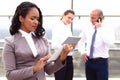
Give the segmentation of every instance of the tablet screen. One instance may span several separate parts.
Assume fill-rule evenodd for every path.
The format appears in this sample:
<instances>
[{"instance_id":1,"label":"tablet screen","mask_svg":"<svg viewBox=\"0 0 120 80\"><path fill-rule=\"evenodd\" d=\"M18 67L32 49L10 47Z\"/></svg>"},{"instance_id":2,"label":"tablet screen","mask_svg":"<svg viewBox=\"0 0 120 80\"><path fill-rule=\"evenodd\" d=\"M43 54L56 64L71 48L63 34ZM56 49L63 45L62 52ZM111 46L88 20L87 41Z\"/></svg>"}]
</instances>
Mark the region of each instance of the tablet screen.
<instances>
[{"instance_id":1,"label":"tablet screen","mask_svg":"<svg viewBox=\"0 0 120 80\"><path fill-rule=\"evenodd\" d=\"M65 44L77 44L80 39L80 37L68 37L62 44L62 45Z\"/></svg>"}]
</instances>

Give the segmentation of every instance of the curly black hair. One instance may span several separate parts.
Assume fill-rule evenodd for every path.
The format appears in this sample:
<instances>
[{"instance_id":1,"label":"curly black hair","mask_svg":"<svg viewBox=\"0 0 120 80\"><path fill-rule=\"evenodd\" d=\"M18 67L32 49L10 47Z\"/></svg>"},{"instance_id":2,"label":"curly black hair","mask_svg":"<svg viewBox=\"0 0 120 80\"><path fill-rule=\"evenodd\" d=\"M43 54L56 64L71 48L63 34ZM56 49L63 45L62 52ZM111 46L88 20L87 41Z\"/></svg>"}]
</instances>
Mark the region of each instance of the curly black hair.
<instances>
[{"instance_id":1,"label":"curly black hair","mask_svg":"<svg viewBox=\"0 0 120 80\"><path fill-rule=\"evenodd\" d=\"M31 8L37 8L39 12L39 23L41 24L38 24L37 28L34 32L35 34L38 38L44 36L45 34L45 30L42 25L43 23L43 18L42 13L40 9L36 4L29 2L22 2L21 4L17 6L15 13L13 16L12 20L11 24L12 23L9 30L11 35L15 35L13 34L20 32L18 30L20 29L21 23L19 20L19 16L21 16L25 18Z\"/></svg>"}]
</instances>

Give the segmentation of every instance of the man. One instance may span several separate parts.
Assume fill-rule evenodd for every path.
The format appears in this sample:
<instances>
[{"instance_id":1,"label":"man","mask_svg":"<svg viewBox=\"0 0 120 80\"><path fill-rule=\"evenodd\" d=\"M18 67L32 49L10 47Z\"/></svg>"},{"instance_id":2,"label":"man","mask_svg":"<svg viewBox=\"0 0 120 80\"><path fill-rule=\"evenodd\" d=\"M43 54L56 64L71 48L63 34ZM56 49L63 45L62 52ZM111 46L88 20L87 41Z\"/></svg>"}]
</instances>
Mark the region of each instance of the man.
<instances>
[{"instance_id":1,"label":"man","mask_svg":"<svg viewBox=\"0 0 120 80\"><path fill-rule=\"evenodd\" d=\"M79 46L78 50L81 54L81 56L83 60L85 63L85 72L87 80L108 80L108 76L109 72L108 71L108 67L109 49L110 46L113 45L115 38L114 34L114 30L109 26L109 27L107 26L103 23L104 17L102 10L98 9L93 10L90 14L90 20L92 24L92 27L90 27L85 30L84 29L80 35L81 39L79 42Z\"/></svg>"}]
</instances>

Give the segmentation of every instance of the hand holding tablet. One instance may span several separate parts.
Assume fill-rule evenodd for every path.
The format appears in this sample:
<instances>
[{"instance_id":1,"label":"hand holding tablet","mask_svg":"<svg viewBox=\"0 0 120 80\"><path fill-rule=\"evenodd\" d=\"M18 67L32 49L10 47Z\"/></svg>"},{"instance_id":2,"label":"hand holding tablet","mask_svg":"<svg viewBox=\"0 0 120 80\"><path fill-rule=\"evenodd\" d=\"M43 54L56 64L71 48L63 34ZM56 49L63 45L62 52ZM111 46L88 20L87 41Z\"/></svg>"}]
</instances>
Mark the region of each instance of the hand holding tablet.
<instances>
[{"instance_id":1,"label":"hand holding tablet","mask_svg":"<svg viewBox=\"0 0 120 80\"><path fill-rule=\"evenodd\" d=\"M62 44L62 45L67 44L76 45L81 38L79 37L75 37L71 36L73 37L68 37ZM59 57L62 50L62 47L56 50L55 51L55 52L48 61L48 63L51 62L53 62Z\"/></svg>"}]
</instances>

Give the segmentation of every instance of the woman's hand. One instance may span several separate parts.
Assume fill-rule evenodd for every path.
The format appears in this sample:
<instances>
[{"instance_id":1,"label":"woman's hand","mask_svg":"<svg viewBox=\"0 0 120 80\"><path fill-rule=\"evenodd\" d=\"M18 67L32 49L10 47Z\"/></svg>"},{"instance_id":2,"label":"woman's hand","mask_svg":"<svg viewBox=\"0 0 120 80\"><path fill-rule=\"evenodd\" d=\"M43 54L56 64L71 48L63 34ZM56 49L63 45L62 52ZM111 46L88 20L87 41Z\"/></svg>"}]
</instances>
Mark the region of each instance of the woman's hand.
<instances>
[{"instance_id":1,"label":"woman's hand","mask_svg":"<svg viewBox=\"0 0 120 80\"><path fill-rule=\"evenodd\" d=\"M42 68L47 64L47 60L52 56L49 54L48 55L43 57L42 59L41 57L35 66L33 66L33 71L36 72L40 70Z\"/></svg>"},{"instance_id":2,"label":"woman's hand","mask_svg":"<svg viewBox=\"0 0 120 80\"><path fill-rule=\"evenodd\" d=\"M72 44L73 49L75 49L77 45L78 44Z\"/></svg>"},{"instance_id":3,"label":"woman's hand","mask_svg":"<svg viewBox=\"0 0 120 80\"><path fill-rule=\"evenodd\" d=\"M61 50L60 60L63 61L66 59L67 55L73 48L73 46L68 44L65 44L63 47L62 52Z\"/></svg>"}]
</instances>

